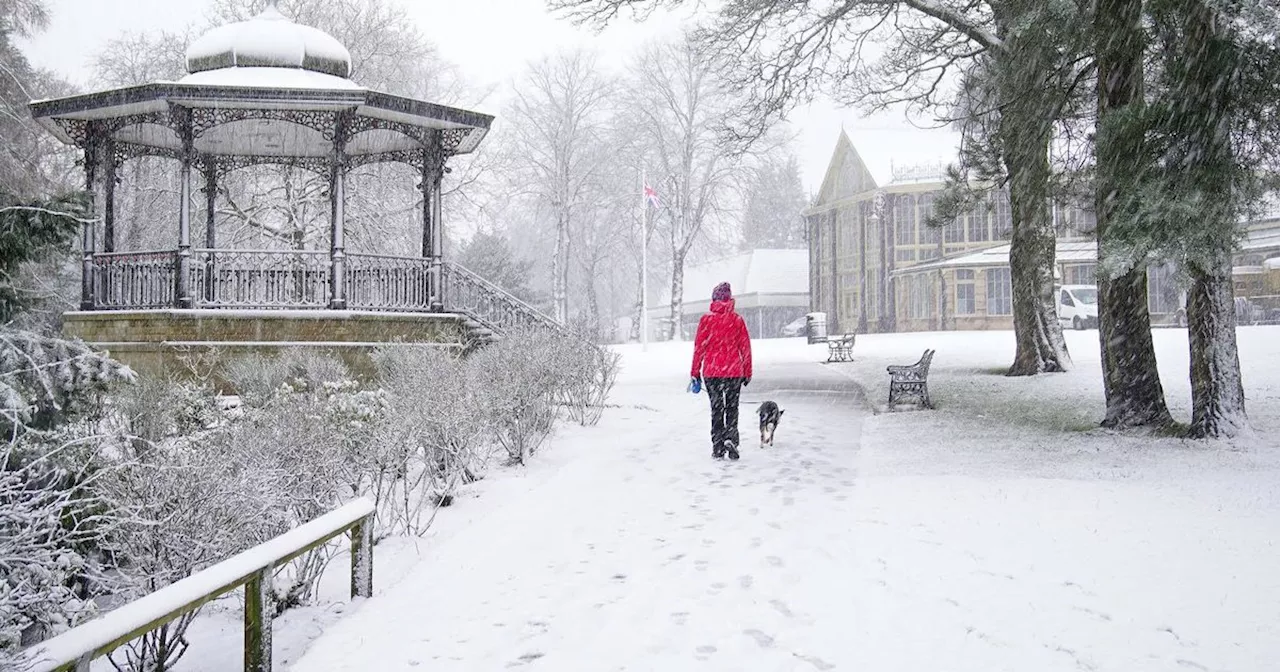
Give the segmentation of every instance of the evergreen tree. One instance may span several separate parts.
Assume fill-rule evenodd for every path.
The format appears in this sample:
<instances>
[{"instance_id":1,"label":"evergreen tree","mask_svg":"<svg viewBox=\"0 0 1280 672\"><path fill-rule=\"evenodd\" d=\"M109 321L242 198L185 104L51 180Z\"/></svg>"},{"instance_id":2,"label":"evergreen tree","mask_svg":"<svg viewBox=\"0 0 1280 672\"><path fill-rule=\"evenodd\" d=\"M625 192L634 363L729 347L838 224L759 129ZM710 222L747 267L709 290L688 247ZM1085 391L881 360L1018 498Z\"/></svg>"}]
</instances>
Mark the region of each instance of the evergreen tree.
<instances>
[{"instance_id":1,"label":"evergreen tree","mask_svg":"<svg viewBox=\"0 0 1280 672\"><path fill-rule=\"evenodd\" d=\"M531 261L517 257L505 237L496 233L480 231L476 233L470 240L460 247L457 258L459 264L519 298L526 301L534 300L533 293L529 286L530 278L533 265Z\"/></svg>"},{"instance_id":2,"label":"evergreen tree","mask_svg":"<svg viewBox=\"0 0 1280 672\"><path fill-rule=\"evenodd\" d=\"M1149 83L1144 103L1114 121L1107 138L1126 149L1118 215L1112 222L1114 257L1134 266L1152 259L1174 261L1191 280L1186 308L1191 360L1192 412L1191 434L1198 437L1233 436L1247 426L1235 330L1232 258L1243 232L1240 226L1259 202L1265 183L1263 177L1280 141L1276 94L1280 87L1280 49L1274 44L1274 27L1280 23L1280 9L1266 2L1221 3L1214 0L1147 0Z\"/></svg>"},{"instance_id":3,"label":"evergreen tree","mask_svg":"<svg viewBox=\"0 0 1280 672\"><path fill-rule=\"evenodd\" d=\"M794 155L789 155L782 161L770 161L755 168L749 181L742 227L742 246L744 250L773 248L778 249L796 249L806 247L804 222L801 214L806 205L798 161Z\"/></svg>"},{"instance_id":4,"label":"evergreen tree","mask_svg":"<svg viewBox=\"0 0 1280 672\"><path fill-rule=\"evenodd\" d=\"M16 315L32 306L40 298L21 286L19 272L26 263L46 261L70 254L87 210L87 200L84 193L74 193L46 202L19 202L0 193L0 324L9 323Z\"/></svg>"}]
</instances>

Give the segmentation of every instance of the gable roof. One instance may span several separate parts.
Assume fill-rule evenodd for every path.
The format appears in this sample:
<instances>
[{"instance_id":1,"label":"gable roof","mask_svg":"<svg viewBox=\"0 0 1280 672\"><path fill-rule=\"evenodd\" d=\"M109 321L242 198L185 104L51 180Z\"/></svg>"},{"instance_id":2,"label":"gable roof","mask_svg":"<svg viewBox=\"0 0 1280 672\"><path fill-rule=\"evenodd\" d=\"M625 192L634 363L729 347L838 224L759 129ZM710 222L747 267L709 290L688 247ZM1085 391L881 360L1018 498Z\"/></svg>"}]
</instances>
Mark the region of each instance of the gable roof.
<instances>
[{"instance_id":1,"label":"gable roof","mask_svg":"<svg viewBox=\"0 0 1280 672\"><path fill-rule=\"evenodd\" d=\"M826 171L822 185L819 191L816 206L858 194L875 190L878 186L874 178L846 132L842 129Z\"/></svg>"}]
</instances>

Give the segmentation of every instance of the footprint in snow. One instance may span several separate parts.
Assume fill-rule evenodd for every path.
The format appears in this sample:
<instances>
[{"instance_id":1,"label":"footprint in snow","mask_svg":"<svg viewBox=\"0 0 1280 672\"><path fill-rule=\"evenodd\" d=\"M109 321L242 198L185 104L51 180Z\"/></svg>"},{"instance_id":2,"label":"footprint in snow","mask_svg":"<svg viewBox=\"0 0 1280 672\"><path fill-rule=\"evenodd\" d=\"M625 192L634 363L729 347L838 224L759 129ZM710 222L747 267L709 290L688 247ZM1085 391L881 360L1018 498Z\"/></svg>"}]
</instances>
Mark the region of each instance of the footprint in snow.
<instances>
[{"instance_id":1,"label":"footprint in snow","mask_svg":"<svg viewBox=\"0 0 1280 672\"><path fill-rule=\"evenodd\" d=\"M739 577L738 581L741 588L748 589L752 587L754 583L754 577L750 575L744 575Z\"/></svg>"},{"instance_id":2,"label":"footprint in snow","mask_svg":"<svg viewBox=\"0 0 1280 672\"><path fill-rule=\"evenodd\" d=\"M768 602L775 610L785 617L789 618L793 618L794 614L786 603L778 599L773 599Z\"/></svg>"},{"instance_id":3,"label":"footprint in snow","mask_svg":"<svg viewBox=\"0 0 1280 672\"><path fill-rule=\"evenodd\" d=\"M770 648L774 646L775 640L773 637L757 629L746 629L742 633L750 637L762 648Z\"/></svg>"},{"instance_id":4,"label":"footprint in snow","mask_svg":"<svg viewBox=\"0 0 1280 672\"><path fill-rule=\"evenodd\" d=\"M714 654L718 649L712 645L701 645L696 648L696 653L695 657L700 660L708 660L712 654Z\"/></svg>"},{"instance_id":5,"label":"footprint in snow","mask_svg":"<svg viewBox=\"0 0 1280 672\"><path fill-rule=\"evenodd\" d=\"M835 665L829 663L815 656L802 655L797 653L793 654L796 658L809 664L819 670L826 671L835 669Z\"/></svg>"}]
</instances>

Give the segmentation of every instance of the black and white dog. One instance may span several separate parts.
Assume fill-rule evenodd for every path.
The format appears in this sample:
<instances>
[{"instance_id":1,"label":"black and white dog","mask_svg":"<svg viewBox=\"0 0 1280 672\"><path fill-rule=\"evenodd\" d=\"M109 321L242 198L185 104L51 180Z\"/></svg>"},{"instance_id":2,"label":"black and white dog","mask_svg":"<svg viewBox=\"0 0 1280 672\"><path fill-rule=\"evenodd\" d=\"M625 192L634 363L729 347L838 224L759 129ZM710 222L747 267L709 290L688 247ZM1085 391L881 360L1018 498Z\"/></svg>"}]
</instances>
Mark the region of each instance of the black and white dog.
<instances>
[{"instance_id":1,"label":"black and white dog","mask_svg":"<svg viewBox=\"0 0 1280 672\"><path fill-rule=\"evenodd\" d=\"M758 410L760 424L761 446L772 446L775 432L777 427L784 412L775 402L770 400L762 403Z\"/></svg>"}]
</instances>

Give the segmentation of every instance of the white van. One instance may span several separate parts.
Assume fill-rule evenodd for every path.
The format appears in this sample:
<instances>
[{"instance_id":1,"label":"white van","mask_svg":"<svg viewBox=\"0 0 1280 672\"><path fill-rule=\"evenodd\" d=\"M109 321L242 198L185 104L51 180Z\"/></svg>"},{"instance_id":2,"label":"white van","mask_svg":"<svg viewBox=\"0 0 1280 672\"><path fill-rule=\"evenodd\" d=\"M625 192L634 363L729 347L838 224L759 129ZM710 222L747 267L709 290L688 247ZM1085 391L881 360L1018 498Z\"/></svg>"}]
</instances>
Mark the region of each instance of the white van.
<instances>
[{"instance_id":1,"label":"white van","mask_svg":"<svg viewBox=\"0 0 1280 672\"><path fill-rule=\"evenodd\" d=\"M1069 326L1077 330L1097 327L1098 319L1098 293L1096 285L1064 285L1059 287L1057 291L1058 297L1057 304L1058 318L1063 327Z\"/></svg>"}]
</instances>

